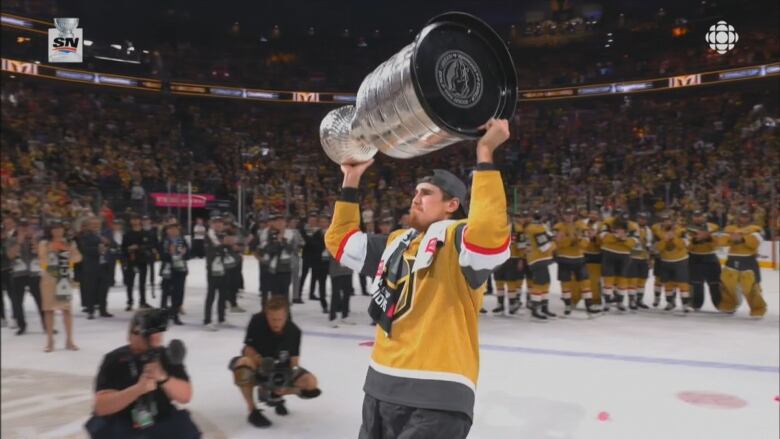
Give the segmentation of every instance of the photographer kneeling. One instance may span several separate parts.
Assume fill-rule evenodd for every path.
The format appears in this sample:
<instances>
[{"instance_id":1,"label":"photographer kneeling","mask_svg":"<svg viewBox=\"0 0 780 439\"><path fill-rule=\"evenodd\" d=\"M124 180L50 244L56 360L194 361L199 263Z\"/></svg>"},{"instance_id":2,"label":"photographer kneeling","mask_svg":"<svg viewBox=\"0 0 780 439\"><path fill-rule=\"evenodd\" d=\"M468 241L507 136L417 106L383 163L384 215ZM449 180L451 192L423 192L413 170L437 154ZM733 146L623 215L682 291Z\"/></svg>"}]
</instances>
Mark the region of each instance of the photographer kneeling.
<instances>
[{"instance_id":1,"label":"photographer kneeling","mask_svg":"<svg viewBox=\"0 0 780 439\"><path fill-rule=\"evenodd\" d=\"M301 331L288 317L288 303L284 297L274 296L268 300L263 311L253 316L247 329L242 356L233 358L229 367L233 371L236 385L240 388L248 407L249 414L248 422L257 427L267 427L272 424L257 407L252 391L257 386L259 400L274 408L278 415L283 416L288 414L282 396L293 394L305 399L317 397L321 392L317 387L317 381L314 375L299 366L299 358Z\"/></svg>"},{"instance_id":2,"label":"photographer kneeling","mask_svg":"<svg viewBox=\"0 0 780 439\"><path fill-rule=\"evenodd\" d=\"M192 399L192 387L183 363L185 349L181 341L173 340L166 349L162 346L163 338L162 333L167 329L168 315L165 310L153 309L142 309L135 313L129 328L128 344L105 355L97 376L94 410L94 416L88 421L86 426L92 438L98 439L107 438L169 438L196 439L202 436L187 411L178 409L173 405L172 400L185 405Z\"/></svg>"}]
</instances>

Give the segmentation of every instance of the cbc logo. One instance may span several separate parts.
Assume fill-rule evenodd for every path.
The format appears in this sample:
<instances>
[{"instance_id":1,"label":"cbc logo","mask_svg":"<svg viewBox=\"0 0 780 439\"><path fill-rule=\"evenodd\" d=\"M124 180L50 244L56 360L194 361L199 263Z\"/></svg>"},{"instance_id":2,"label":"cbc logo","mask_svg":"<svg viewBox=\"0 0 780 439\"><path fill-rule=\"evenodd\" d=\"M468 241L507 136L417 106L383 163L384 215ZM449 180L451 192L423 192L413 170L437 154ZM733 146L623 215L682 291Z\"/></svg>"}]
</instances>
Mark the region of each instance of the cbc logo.
<instances>
[{"instance_id":1,"label":"cbc logo","mask_svg":"<svg viewBox=\"0 0 780 439\"><path fill-rule=\"evenodd\" d=\"M706 33L705 38L711 49L716 51L720 54L724 54L728 51L734 48L735 44L738 40L739 36L733 27L722 20L709 28L709 32Z\"/></svg>"}]
</instances>

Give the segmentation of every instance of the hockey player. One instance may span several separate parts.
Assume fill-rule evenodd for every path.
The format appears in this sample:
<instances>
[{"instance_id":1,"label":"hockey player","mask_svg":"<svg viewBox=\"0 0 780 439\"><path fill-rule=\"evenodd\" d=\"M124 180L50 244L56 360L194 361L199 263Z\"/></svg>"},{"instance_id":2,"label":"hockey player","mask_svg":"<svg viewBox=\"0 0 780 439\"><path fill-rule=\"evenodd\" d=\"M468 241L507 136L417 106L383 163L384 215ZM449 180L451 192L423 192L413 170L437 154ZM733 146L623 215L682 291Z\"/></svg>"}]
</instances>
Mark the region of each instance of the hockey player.
<instances>
[{"instance_id":1,"label":"hockey player","mask_svg":"<svg viewBox=\"0 0 780 439\"><path fill-rule=\"evenodd\" d=\"M510 257L510 228L506 218L506 199L501 175L493 163L493 151L509 137L508 121L491 119L485 126L487 132L476 144L477 163L473 178L470 203L466 205L467 187L459 178L445 170L436 170L418 183L410 209L409 228L382 235L361 232L358 188L361 176L372 162L340 165L344 176L341 199L335 203L332 222L325 235L327 249L339 263L363 275L375 275L369 313L376 323L376 336L364 388L365 394L359 438L366 439L389 437L423 437L427 439L465 439L471 427L479 365L478 318L486 281L491 272Z\"/></svg>"},{"instance_id":2,"label":"hockey player","mask_svg":"<svg viewBox=\"0 0 780 439\"><path fill-rule=\"evenodd\" d=\"M524 231L528 244L527 260L531 273L531 301L532 317L542 321L558 316L549 310L549 302L548 295L551 279L550 281L549 267L553 260L553 254L555 250L555 244L552 233L542 221L542 213L537 210L533 213L531 223L525 227Z\"/></svg>"},{"instance_id":3,"label":"hockey player","mask_svg":"<svg viewBox=\"0 0 780 439\"><path fill-rule=\"evenodd\" d=\"M663 284L661 280L661 273L663 270L663 264L661 260L659 252L656 249L656 244L662 239L664 223L670 221L670 214L667 212L661 212L659 215L659 221L651 226L653 245L650 250L652 261L651 267L653 271L654 281L654 297L652 305L656 309L659 305L664 291Z\"/></svg>"},{"instance_id":4,"label":"hockey player","mask_svg":"<svg viewBox=\"0 0 780 439\"><path fill-rule=\"evenodd\" d=\"M757 258L758 249L762 240L760 227L751 223L750 210L742 209L739 214L737 224L727 226L718 243L729 247L727 261L721 275L722 290L719 307L720 311L731 313L735 311L739 304L738 288L741 290L750 308L750 316L757 318L763 317L768 307L762 296L760 270Z\"/></svg>"},{"instance_id":5,"label":"hockey player","mask_svg":"<svg viewBox=\"0 0 780 439\"><path fill-rule=\"evenodd\" d=\"M594 305L601 305L601 293L602 259L601 244L599 234L601 227L601 217L598 210L590 210L586 219L580 221L584 226L585 233L588 239L588 243L584 250L585 263L588 274L590 285L590 289L592 296ZM575 308L579 300L579 297L573 297L572 304Z\"/></svg>"},{"instance_id":6,"label":"hockey player","mask_svg":"<svg viewBox=\"0 0 780 439\"><path fill-rule=\"evenodd\" d=\"M643 301L643 298L649 273L649 252L652 247L652 232L648 224L649 214L642 212L637 215L636 227L632 233L632 237L638 240L631 251L631 262L629 270L630 285L629 298L629 308L633 310L638 309L650 309ZM631 299L635 296L635 300Z\"/></svg>"},{"instance_id":7,"label":"hockey player","mask_svg":"<svg viewBox=\"0 0 780 439\"><path fill-rule=\"evenodd\" d=\"M510 258L505 262L495 271L494 276L496 287L496 296L498 303L497 307L491 311L495 314L504 313L505 309L505 296L509 297L509 313L514 314L520 309L521 305L519 295L522 281L521 276L521 271L523 263L520 258L523 254L517 242L519 233L517 229L523 226L516 224L513 219L519 216L515 214L509 220L511 227L511 249Z\"/></svg>"},{"instance_id":8,"label":"hockey player","mask_svg":"<svg viewBox=\"0 0 780 439\"><path fill-rule=\"evenodd\" d=\"M629 286L629 271L631 259L631 250L636 244L636 239L630 236L629 224L622 212L617 211L614 216L605 220L602 226L601 239L602 261L602 278L605 297L603 311L609 311L611 302L621 311L626 311L622 298L627 294Z\"/></svg>"},{"instance_id":9,"label":"hockey player","mask_svg":"<svg viewBox=\"0 0 780 439\"><path fill-rule=\"evenodd\" d=\"M590 283L586 267L583 249L590 243L586 235L588 226L580 222L575 222L575 212L573 208L566 208L563 213L563 221L557 223L554 227L556 247L555 258L558 265L558 279L561 284L562 298L565 305L564 315L570 315L574 298L578 300L582 297L585 301L586 311L590 314L596 314L600 312L594 304L590 287Z\"/></svg>"},{"instance_id":10,"label":"hockey player","mask_svg":"<svg viewBox=\"0 0 780 439\"><path fill-rule=\"evenodd\" d=\"M694 310L699 310L703 305L705 295L704 286L705 282L709 288L711 301L717 310L720 300L720 287L721 265L716 253L715 233L720 229L716 224L707 222L704 212L698 210L693 213L691 223L687 228L687 232L689 244L689 265L690 281L692 292L692 300L691 305Z\"/></svg>"},{"instance_id":11,"label":"hockey player","mask_svg":"<svg viewBox=\"0 0 780 439\"><path fill-rule=\"evenodd\" d=\"M684 311L688 312L692 309L690 305L688 261L688 243L685 237L685 229L673 223L671 215L667 214L660 228L660 238L655 244L655 248L659 255L663 267L658 271L666 294L666 311L672 311L676 306L676 292L680 293Z\"/></svg>"}]
</instances>

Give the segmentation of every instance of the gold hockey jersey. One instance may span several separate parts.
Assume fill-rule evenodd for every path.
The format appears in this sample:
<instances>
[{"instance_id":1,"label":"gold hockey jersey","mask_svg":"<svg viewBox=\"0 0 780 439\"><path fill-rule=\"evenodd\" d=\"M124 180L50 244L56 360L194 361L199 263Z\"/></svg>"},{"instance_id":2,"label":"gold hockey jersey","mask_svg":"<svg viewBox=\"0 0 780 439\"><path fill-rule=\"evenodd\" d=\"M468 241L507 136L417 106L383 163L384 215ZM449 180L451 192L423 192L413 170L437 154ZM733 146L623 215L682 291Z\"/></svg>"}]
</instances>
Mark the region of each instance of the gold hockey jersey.
<instances>
[{"instance_id":1,"label":"gold hockey jersey","mask_svg":"<svg viewBox=\"0 0 780 439\"><path fill-rule=\"evenodd\" d=\"M529 264L546 260L551 260L556 247L552 234L548 228L543 224L532 222L525 227L524 232L528 244L528 248L526 256Z\"/></svg>"},{"instance_id":2,"label":"gold hockey jersey","mask_svg":"<svg viewBox=\"0 0 780 439\"><path fill-rule=\"evenodd\" d=\"M718 246L715 234L720 229L715 223L705 223L701 225L697 225L692 223L687 226L687 234L689 245L688 249L690 254L703 255L715 254L716 250ZM709 237L702 240L698 240L699 233L703 231L709 233Z\"/></svg>"},{"instance_id":3,"label":"gold hockey jersey","mask_svg":"<svg viewBox=\"0 0 780 439\"><path fill-rule=\"evenodd\" d=\"M555 240L557 248L555 252L556 257L572 259L579 259L584 257L584 249L588 246L590 241L587 237L587 227L582 223L578 221L571 223L560 222L554 225L553 229L556 236Z\"/></svg>"},{"instance_id":4,"label":"gold hockey jersey","mask_svg":"<svg viewBox=\"0 0 780 439\"><path fill-rule=\"evenodd\" d=\"M355 189L346 188L335 205L332 223L325 236L327 249L341 264L366 275L376 275L371 300L378 304L384 300L384 294L376 287L383 278L403 289L400 298L386 313L393 321L390 335L377 325L374 345L363 391L377 399L415 407L462 412L472 418L479 367L479 344L478 321L486 281L494 268L499 266L510 257L510 229L507 220L505 194L500 172L493 170L477 170L474 174L468 220L441 221L430 226L427 231L399 230L387 236L360 232L360 212ZM385 266L389 251L400 246L399 240L412 240L402 255L404 263L398 272Z\"/></svg>"},{"instance_id":5,"label":"gold hockey jersey","mask_svg":"<svg viewBox=\"0 0 780 439\"><path fill-rule=\"evenodd\" d=\"M659 228L653 231L657 239L654 246L656 251L663 262L676 262L688 259L688 242L685 236L685 230L682 226L673 225L669 231L673 232L673 236L670 238L667 237L668 232L662 225L656 224Z\"/></svg>"},{"instance_id":6,"label":"gold hockey jersey","mask_svg":"<svg viewBox=\"0 0 780 439\"><path fill-rule=\"evenodd\" d=\"M729 225L724 229L724 233L719 235L716 240L717 246L728 246L728 256L742 257L747 256L757 256L759 247L762 240L762 227L755 225L750 225L742 227L738 225ZM735 243L731 241L731 234L738 234L742 236L742 241Z\"/></svg>"}]
</instances>

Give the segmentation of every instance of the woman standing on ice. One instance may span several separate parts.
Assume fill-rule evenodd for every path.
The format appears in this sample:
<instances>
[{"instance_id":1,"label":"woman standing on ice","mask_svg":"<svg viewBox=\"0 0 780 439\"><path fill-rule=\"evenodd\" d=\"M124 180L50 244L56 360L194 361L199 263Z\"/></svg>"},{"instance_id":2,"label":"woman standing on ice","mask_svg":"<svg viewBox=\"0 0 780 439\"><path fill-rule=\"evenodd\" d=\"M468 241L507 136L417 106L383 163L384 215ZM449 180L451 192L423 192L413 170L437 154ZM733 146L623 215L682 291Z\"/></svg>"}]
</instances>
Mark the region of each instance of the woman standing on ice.
<instances>
[{"instance_id":1,"label":"woman standing on ice","mask_svg":"<svg viewBox=\"0 0 780 439\"><path fill-rule=\"evenodd\" d=\"M66 334L66 349L71 350L79 350L73 341L72 318L71 308L72 290L71 279L74 264L82 260L82 256L74 242L69 242L65 237L65 229L60 221L52 221L49 225L44 240L40 242L38 249L38 255L42 273L41 278L41 284L42 306L44 313L47 336L47 344L44 351L51 352L54 346L53 333L53 315L55 310L62 310Z\"/></svg>"}]
</instances>

